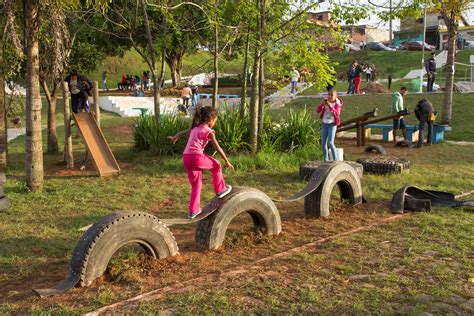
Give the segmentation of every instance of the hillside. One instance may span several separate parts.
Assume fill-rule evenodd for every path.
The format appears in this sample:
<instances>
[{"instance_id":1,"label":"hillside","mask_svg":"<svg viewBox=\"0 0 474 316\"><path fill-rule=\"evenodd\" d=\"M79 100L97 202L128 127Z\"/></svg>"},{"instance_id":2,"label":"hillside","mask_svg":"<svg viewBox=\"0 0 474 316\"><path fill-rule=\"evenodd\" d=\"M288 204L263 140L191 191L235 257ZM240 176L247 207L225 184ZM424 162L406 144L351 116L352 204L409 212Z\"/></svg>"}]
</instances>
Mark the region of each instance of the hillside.
<instances>
[{"instance_id":1,"label":"hillside","mask_svg":"<svg viewBox=\"0 0 474 316\"><path fill-rule=\"evenodd\" d=\"M421 52L404 51L388 52L362 51L360 52L338 52L330 53L331 60L340 64L334 68L339 72L345 72L351 61L355 59L361 62L372 64L376 66L379 78L387 78L387 67L394 67L393 78L400 78L406 75L410 70L421 67ZM122 57L107 57L99 66L96 70L88 75L91 79L100 81L102 71L107 70L109 74L109 88L116 87L116 83L120 81L122 73L129 74L137 74L141 76L141 73L148 68L146 64L135 50L130 50ZM183 64L183 76L192 75L198 73L212 71L212 57L209 52L199 51L197 54L185 56ZM231 61L220 61L220 71L226 73L241 73L244 59L240 57ZM474 51L465 50L458 53L457 58L457 62L467 64L469 63L469 57ZM469 67L461 66L457 66L456 78L460 80L465 77L469 77L470 73ZM170 79L170 72L167 67L165 75L165 79ZM444 76L441 70L438 75L439 79ZM430 52L426 52L425 58L428 58Z\"/></svg>"}]
</instances>

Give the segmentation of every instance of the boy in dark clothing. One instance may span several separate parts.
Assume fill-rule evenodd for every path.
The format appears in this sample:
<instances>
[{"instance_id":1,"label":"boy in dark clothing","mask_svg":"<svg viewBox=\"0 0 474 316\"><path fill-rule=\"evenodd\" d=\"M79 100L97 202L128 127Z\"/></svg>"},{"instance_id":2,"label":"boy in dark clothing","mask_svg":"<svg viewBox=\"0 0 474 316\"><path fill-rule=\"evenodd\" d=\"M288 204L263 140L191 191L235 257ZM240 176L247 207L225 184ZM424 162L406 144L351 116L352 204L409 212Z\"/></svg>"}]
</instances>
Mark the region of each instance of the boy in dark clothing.
<instances>
[{"instance_id":1,"label":"boy in dark clothing","mask_svg":"<svg viewBox=\"0 0 474 316\"><path fill-rule=\"evenodd\" d=\"M435 53L431 53L431 58L428 59L425 64L425 68L427 75L427 92L432 92L435 79L436 72L436 68Z\"/></svg>"},{"instance_id":2,"label":"boy in dark clothing","mask_svg":"<svg viewBox=\"0 0 474 316\"><path fill-rule=\"evenodd\" d=\"M433 127L433 123L435 119L436 115L432 104L426 99L421 99L417 104L414 111L416 116L419 121L419 138L417 146L418 148L423 146L423 132L425 124L429 125L428 126L427 145L431 145L432 139Z\"/></svg>"},{"instance_id":3,"label":"boy in dark clothing","mask_svg":"<svg viewBox=\"0 0 474 316\"><path fill-rule=\"evenodd\" d=\"M88 91L92 90L93 85L91 81L86 77L78 74L76 70L72 70L70 74L63 80L68 83L69 90L71 94L71 106L73 113L78 113L79 109L87 109L86 103L88 102ZM82 102L82 104L79 103Z\"/></svg>"}]
</instances>

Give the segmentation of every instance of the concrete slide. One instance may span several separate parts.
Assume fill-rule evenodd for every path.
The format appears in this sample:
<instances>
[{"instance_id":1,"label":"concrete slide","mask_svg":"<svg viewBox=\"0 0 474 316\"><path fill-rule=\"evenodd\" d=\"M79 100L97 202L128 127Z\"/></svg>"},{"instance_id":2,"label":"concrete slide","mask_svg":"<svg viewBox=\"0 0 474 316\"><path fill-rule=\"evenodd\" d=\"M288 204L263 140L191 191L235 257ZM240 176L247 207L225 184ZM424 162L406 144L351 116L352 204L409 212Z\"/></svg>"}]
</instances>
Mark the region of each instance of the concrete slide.
<instances>
[{"instance_id":1,"label":"concrete slide","mask_svg":"<svg viewBox=\"0 0 474 316\"><path fill-rule=\"evenodd\" d=\"M92 157L93 162L96 169L99 172L100 176L112 176L120 173L120 168L96 121L91 113L80 113L76 114L73 114L73 118L77 125L84 140L88 150Z\"/></svg>"}]
</instances>

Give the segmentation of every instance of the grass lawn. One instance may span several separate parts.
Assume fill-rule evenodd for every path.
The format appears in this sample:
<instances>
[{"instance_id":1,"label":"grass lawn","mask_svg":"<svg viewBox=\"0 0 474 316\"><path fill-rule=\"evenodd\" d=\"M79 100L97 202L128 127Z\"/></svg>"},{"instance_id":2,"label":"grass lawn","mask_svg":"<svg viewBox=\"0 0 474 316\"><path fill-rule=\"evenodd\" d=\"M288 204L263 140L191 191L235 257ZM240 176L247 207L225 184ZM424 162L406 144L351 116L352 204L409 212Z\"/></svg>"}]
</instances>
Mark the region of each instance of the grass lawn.
<instances>
[{"instance_id":1,"label":"grass lawn","mask_svg":"<svg viewBox=\"0 0 474 316\"><path fill-rule=\"evenodd\" d=\"M469 93L463 94L455 92L453 102L451 130L445 133L446 140L467 141L474 141L474 129L473 131L474 113L472 106L474 99L474 93ZM391 108L391 94L369 94L363 95L345 96L341 97L345 103L341 113L343 121L360 115L375 108L378 108L378 116L382 116L390 114ZM285 116L290 108L294 111L302 110L306 107L310 109L315 118L318 119L314 109L321 99L307 98L299 98L294 100L285 107L272 112L271 115L275 117L280 116ZM443 98L443 94L425 94L408 94L405 98L405 105L409 110L413 111L418 100L425 98L431 101L435 109L439 112L437 121L441 121L441 114ZM405 117L408 124L417 124L417 119L413 113ZM385 122L384 123L389 124L392 122Z\"/></svg>"},{"instance_id":2,"label":"grass lawn","mask_svg":"<svg viewBox=\"0 0 474 316\"><path fill-rule=\"evenodd\" d=\"M466 209L435 209L431 212L404 216L401 220L323 243L313 248L257 265L255 260L387 218L388 202L395 191L408 182L424 188L449 191L458 194L474 189L474 146L442 144L416 150L389 148L390 154L407 157L411 162L411 173L383 176L365 175L362 181L364 193L369 203L354 207L334 202L328 219L304 218L303 201L277 205L282 217L283 233L272 239L251 231L249 218L240 217L231 225L223 250L207 252L194 246L194 226L172 227L182 254L176 259L156 261L134 255L111 265L110 272L98 280L89 288L79 288L59 296L40 300L30 289L53 286L67 275L72 252L82 233L77 230L116 210L135 210L148 212L162 218L184 216L188 201L189 187L180 157L155 157L146 152L137 153L133 149L133 136L130 132L131 119L104 113L101 120L104 133L123 171L119 177L98 178L89 161L85 172L78 171L85 153L81 139L74 140L75 170L66 170L62 162L62 155L45 155L45 187L43 193L28 193L23 178L24 137L19 138L10 143L9 153L10 163L5 190L12 206L0 215L0 314L80 314L148 291L206 275L206 281L160 298L128 307L124 312L150 314L164 311L183 314L245 312L348 314L416 314L424 311L468 313L474 296L473 269L472 231L474 215ZM256 187L272 197L287 197L301 189L306 184L298 176L298 168L303 156L261 154L255 157L243 155L229 157L236 168L234 172L225 171L226 181L235 186ZM381 109L385 101L379 96L347 97L344 115L366 111L359 100ZM352 140L336 144L345 148L346 159L353 160L361 156L361 149L353 146ZM212 198L210 176L206 173L203 188L203 202ZM247 271L220 279L216 273L232 270L243 265ZM313 106L315 100L298 100L291 107L301 109L305 102ZM466 109L470 95L456 95L457 102L462 99ZM306 159L320 159L320 150L316 151ZM286 107L272 115L285 115ZM58 130L61 140L63 131L61 126Z\"/></svg>"},{"instance_id":3,"label":"grass lawn","mask_svg":"<svg viewBox=\"0 0 474 316\"><path fill-rule=\"evenodd\" d=\"M92 80L98 80L100 88L101 86L102 71L107 70L108 72L108 84L109 88L117 88L117 83L121 81L122 73L142 76L143 71L149 69L148 65L147 65L136 51L132 49L132 50L126 52L123 57L106 57L104 61L100 64L96 70L86 75ZM209 52L199 51L195 54L190 56L186 55L183 60L183 69L182 76L188 76L204 72L211 72L213 68L212 56ZM219 71L223 73L239 74L242 70L243 58L239 57L231 61L221 60L219 65L220 69ZM165 74L165 80L171 79L169 67L166 67ZM160 66L160 62L158 59L156 64Z\"/></svg>"}]
</instances>

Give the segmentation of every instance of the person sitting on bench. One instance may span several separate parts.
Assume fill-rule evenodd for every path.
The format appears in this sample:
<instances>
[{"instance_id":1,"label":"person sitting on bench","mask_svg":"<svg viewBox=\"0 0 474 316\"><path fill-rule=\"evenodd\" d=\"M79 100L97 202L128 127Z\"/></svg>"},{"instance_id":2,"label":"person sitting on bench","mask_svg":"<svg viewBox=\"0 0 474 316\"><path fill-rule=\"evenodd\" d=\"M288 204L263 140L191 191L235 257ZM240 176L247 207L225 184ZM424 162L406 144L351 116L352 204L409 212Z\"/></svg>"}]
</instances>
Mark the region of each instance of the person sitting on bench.
<instances>
[{"instance_id":1,"label":"person sitting on bench","mask_svg":"<svg viewBox=\"0 0 474 316\"><path fill-rule=\"evenodd\" d=\"M404 86L400 88L400 91L397 91L392 94L392 114L396 114L399 112L404 110L404 106L403 97L408 93L408 89ZM406 133L406 125L404 120L403 117L395 118L393 120L393 140L395 144L397 142L396 137L396 133L399 128L402 132L402 133L404 140L407 140Z\"/></svg>"}]
</instances>

